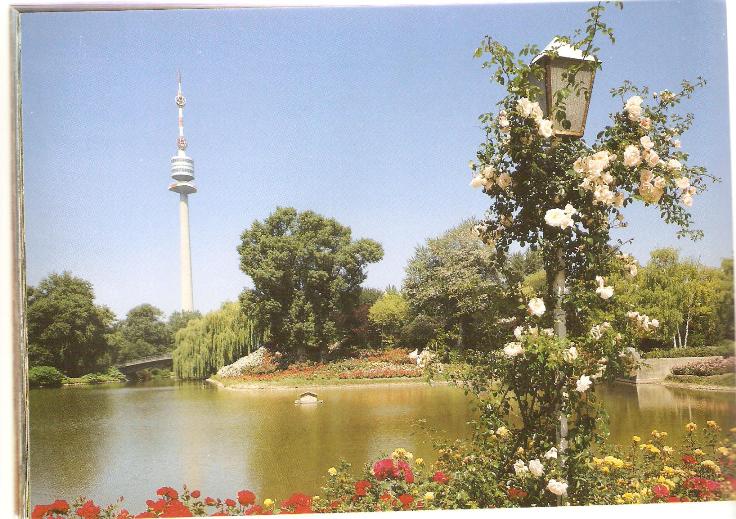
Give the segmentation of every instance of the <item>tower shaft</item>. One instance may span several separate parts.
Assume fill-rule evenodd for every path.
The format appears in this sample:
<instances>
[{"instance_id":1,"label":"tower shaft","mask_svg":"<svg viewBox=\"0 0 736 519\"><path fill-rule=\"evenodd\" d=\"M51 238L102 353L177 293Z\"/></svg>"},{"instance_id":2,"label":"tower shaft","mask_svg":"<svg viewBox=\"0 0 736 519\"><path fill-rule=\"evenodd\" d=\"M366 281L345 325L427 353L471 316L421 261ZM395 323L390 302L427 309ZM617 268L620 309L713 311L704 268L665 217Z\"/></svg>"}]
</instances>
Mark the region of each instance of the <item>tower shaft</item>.
<instances>
[{"instance_id":1,"label":"tower shaft","mask_svg":"<svg viewBox=\"0 0 736 519\"><path fill-rule=\"evenodd\" d=\"M185 193L180 193L179 209L180 229L180 258L181 270L180 274L181 294L181 305L182 311L193 311L193 298L192 277L191 256L189 218L188 195Z\"/></svg>"}]
</instances>

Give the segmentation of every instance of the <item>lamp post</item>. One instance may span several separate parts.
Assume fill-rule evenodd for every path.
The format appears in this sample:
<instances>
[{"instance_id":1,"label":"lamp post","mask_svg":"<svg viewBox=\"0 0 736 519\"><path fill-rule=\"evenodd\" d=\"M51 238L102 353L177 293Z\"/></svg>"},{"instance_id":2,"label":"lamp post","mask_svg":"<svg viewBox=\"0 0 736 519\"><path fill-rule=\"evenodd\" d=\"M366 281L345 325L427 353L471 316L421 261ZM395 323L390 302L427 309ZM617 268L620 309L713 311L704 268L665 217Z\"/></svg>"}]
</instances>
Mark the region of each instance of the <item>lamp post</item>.
<instances>
[{"instance_id":1,"label":"lamp post","mask_svg":"<svg viewBox=\"0 0 736 519\"><path fill-rule=\"evenodd\" d=\"M532 66L537 65L539 74L530 76L531 82L539 87L542 93L538 101L545 117L552 121L555 138L552 144L553 148L561 138L579 139L583 137L596 69L599 63L595 57L586 55L581 51L554 38L541 53L532 60ZM553 318L555 335L561 339L566 338L566 315L562 305L562 300L565 290L566 278L564 252L559 246L554 252L556 264L552 288L555 299ZM558 461L560 468L564 470L568 428L567 415L563 407L565 398L563 393L559 411L559 426L557 438L560 453ZM558 505L562 504L561 496L558 500Z\"/></svg>"}]
</instances>

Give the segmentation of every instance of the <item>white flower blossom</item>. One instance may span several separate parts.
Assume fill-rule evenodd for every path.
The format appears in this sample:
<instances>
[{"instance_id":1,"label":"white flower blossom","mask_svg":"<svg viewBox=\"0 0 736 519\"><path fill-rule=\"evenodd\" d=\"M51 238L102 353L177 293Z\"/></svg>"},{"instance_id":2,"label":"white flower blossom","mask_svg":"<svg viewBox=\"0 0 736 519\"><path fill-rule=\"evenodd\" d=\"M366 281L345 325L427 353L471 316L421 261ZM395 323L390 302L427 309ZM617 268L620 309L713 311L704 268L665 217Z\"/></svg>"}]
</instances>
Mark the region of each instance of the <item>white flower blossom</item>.
<instances>
[{"instance_id":1,"label":"white flower blossom","mask_svg":"<svg viewBox=\"0 0 736 519\"><path fill-rule=\"evenodd\" d=\"M634 167L638 165L641 161L641 154L639 148L633 145L629 145L625 148L624 155L624 165L627 167Z\"/></svg>"},{"instance_id":2,"label":"white flower blossom","mask_svg":"<svg viewBox=\"0 0 736 519\"><path fill-rule=\"evenodd\" d=\"M531 459L528 464L528 468L531 474L535 477L541 477L544 473L544 466L539 459Z\"/></svg>"},{"instance_id":3,"label":"white flower blossom","mask_svg":"<svg viewBox=\"0 0 736 519\"><path fill-rule=\"evenodd\" d=\"M578 357L578 353L576 348L575 346L571 346L571 347L563 352L563 358L566 362L571 363L575 361Z\"/></svg>"},{"instance_id":4,"label":"white flower blossom","mask_svg":"<svg viewBox=\"0 0 736 519\"><path fill-rule=\"evenodd\" d=\"M563 481L558 481L554 479L550 479L548 483L546 488L553 494L560 496L565 496L567 493L568 484Z\"/></svg>"},{"instance_id":5,"label":"white flower blossom","mask_svg":"<svg viewBox=\"0 0 736 519\"><path fill-rule=\"evenodd\" d=\"M512 183L512 179L510 175L506 172L504 172L500 174L496 180L497 185L502 189L506 190Z\"/></svg>"},{"instance_id":6,"label":"white flower blossom","mask_svg":"<svg viewBox=\"0 0 736 519\"><path fill-rule=\"evenodd\" d=\"M530 101L529 99L524 97L525 98L520 98L517 102L517 107L521 115L526 118L531 117L537 121L543 118L543 113L538 103Z\"/></svg>"},{"instance_id":7,"label":"white flower blossom","mask_svg":"<svg viewBox=\"0 0 736 519\"><path fill-rule=\"evenodd\" d=\"M549 138L554 134L552 123L550 120L544 119L538 120L538 131L539 135L545 138Z\"/></svg>"},{"instance_id":8,"label":"white flower blossom","mask_svg":"<svg viewBox=\"0 0 736 519\"><path fill-rule=\"evenodd\" d=\"M514 464L513 466L515 473L517 476L521 476L529 472L529 468L526 465L522 460L517 460Z\"/></svg>"},{"instance_id":9,"label":"white flower blossom","mask_svg":"<svg viewBox=\"0 0 736 519\"><path fill-rule=\"evenodd\" d=\"M557 459L558 453L556 447L551 447L544 455L545 460L546 459Z\"/></svg>"},{"instance_id":10,"label":"white flower blossom","mask_svg":"<svg viewBox=\"0 0 736 519\"><path fill-rule=\"evenodd\" d=\"M625 104L624 109L627 113L630 120L634 121L638 121L641 117L643 111L641 105L643 101L640 96L632 96L627 100Z\"/></svg>"},{"instance_id":11,"label":"white flower blossom","mask_svg":"<svg viewBox=\"0 0 736 519\"><path fill-rule=\"evenodd\" d=\"M646 135L642 137L641 136L640 143L644 149L648 150L654 147L654 143L648 135Z\"/></svg>"},{"instance_id":12,"label":"white flower blossom","mask_svg":"<svg viewBox=\"0 0 736 519\"><path fill-rule=\"evenodd\" d=\"M613 296L614 292L614 288L611 286L605 286L605 279L600 276L596 276L596 281L598 285L596 289L596 294L603 299L606 300Z\"/></svg>"},{"instance_id":13,"label":"white flower blossom","mask_svg":"<svg viewBox=\"0 0 736 519\"><path fill-rule=\"evenodd\" d=\"M509 357L512 358L524 352L522 345L518 342L509 342L503 349L504 354Z\"/></svg>"},{"instance_id":14,"label":"white flower blossom","mask_svg":"<svg viewBox=\"0 0 736 519\"><path fill-rule=\"evenodd\" d=\"M586 375L582 375L576 382L576 391L582 393L583 393L589 389L592 383L590 377Z\"/></svg>"},{"instance_id":15,"label":"white flower blossom","mask_svg":"<svg viewBox=\"0 0 736 519\"><path fill-rule=\"evenodd\" d=\"M546 224L552 227L558 227L563 230L573 226L575 221L571 217L577 212L572 206L568 204L565 209L566 210L556 208L547 210L545 214L545 220Z\"/></svg>"},{"instance_id":16,"label":"white flower blossom","mask_svg":"<svg viewBox=\"0 0 736 519\"><path fill-rule=\"evenodd\" d=\"M543 299L537 297L531 299L528 304L528 309L531 314L535 316L541 316L545 313L546 309Z\"/></svg>"},{"instance_id":17,"label":"white flower blossom","mask_svg":"<svg viewBox=\"0 0 736 519\"><path fill-rule=\"evenodd\" d=\"M523 326L517 326L514 330L514 335L517 340L520 340L522 337L524 330Z\"/></svg>"},{"instance_id":18,"label":"white flower blossom","mask_svg":"<svg viewBox=\"0 0 736 519\"><path fill-rule=\"evenodd\" d=\"M675 171L679 171L683 168L681 164L678 160L674 159L670 159L667 163L667 167L672 170Z\"/></svg>"}]
</instances>

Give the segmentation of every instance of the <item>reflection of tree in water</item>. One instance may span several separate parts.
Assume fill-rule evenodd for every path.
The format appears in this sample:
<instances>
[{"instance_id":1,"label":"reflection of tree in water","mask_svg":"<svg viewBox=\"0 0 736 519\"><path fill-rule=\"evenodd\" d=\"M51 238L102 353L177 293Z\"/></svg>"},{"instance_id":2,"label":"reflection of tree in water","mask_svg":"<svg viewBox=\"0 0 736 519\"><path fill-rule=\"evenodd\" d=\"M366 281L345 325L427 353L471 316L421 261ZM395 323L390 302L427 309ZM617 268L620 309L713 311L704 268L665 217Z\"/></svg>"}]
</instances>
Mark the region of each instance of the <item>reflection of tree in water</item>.
<instances>
[{"instance_id":1,"label":"reflection of tree in water","mask_svg":"<svg viewBox=\"0 0 736 519\"><path fill-rule=\"evenodd\" d=\"M708 420L715 420L726 427L732 426L736 416L736 407L732 393L725 392L697 391L678 388L671 388L656 384L616 384L600 389L603 401L610 418L611 441L620 444L627 444L633 435L647 435L654 429L669 432L670 443L679 442L685 435L684 424L693 421L702 425Z\"/></svg>"},{"instance_id":2,"label":"reflection of tree in water","mask_svg":"<svg viewBox=\"0 0 736 519\"><path fill-rule=\"evenodd\" d=\"M35 503L52 501L60 496L67 496L72 488L77 494L83 493L91 496L96 489L96 481L107 459L109 429L121 426L113 420L113 410L110 400L116 391L111 388L88 388L31 389L29 400L31 502Z\"/></svg>"}]
</instances>

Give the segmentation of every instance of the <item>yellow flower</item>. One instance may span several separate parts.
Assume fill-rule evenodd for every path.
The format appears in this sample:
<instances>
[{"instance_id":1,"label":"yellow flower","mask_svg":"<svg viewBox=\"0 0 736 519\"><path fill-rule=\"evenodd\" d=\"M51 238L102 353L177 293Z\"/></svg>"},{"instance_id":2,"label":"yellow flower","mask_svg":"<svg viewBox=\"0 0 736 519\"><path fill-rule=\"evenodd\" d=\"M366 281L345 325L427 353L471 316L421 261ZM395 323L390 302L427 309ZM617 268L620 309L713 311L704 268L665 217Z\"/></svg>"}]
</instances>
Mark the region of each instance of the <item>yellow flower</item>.
<instances>
[{"instance_id":1,"label":"yellow flower","mask_svg":"<svg viewBox=\"0 0 736 519\"><path fill-rule=\"evenodd\" d=\"M610 468L607 466L603 466L600 468L601 472L608 474L610 472Z\"/></svg>"},{"instance_id":2,"label":"yellow flower","mask_svg":"<svg viewBox=\"0 0 736 519\"><path fill-rule=\"evenodd\" d=\"M663 446L663 448L662 450L667 454L672 454L674 450L673 449L672 447L668 446Z\"/></svg>"},{"instance_id":3,"label":"yellow flower","mask_svg":"<svg viewBox=\"0 0 736 519\"><path fill-rule=\"evenodd\" d=\"M700 456L704 455L704 452L700 449L698 448L693 451L693 454Z\"/></svg>"},{"instance_id":4,"label":"yellow flower","mask_svg":"<svg viewBox=\"0 0 736 519\"><path fill-rule=\"evenodd\" d=\"M656 446L652 445L650 445L649 448L649 452L653 454L659 454L660 452L660 451Z\"/></svg>"},{"instance_id":5,"label":"yellow flower","mask_svg":"<svg viewBox=\"0 0 736 519\"><path fill-rule=\"evenodd\" d=\"M695 423L691 422L689 422L689 423L685 425L685 427L688 432L692 432L696 430L697 429L697 425Z\"/></svg>"},{"instance_id":6,"label":"yellow flower","mask_svg":"<svg viewBox=\"0 0 736 519\"><path fill-rule=\"evenodd\" d=\"M317 496L313 496L313 501L318 501L320 500L320 496L316 495Z\"/></svg>"},{"instance_id":7,"label":"yellow flower","mask_svg":"<svg viewBox=\"0 0 736 519\"><path fill-rule=\"evenodd\" d=\"M396 448L390 456L394 459L411 459L413 458L413 454L405 449L401 448Z\"/></svg>"},{"instance_id":8,"label":"yellow flower","mask_svg":"<svg viewBox=\"0 0 736 519\"><path fill-rule=\"evenodd\" d=\"M635 435L632 437L632 441L635 443L639 443L641 440L641 438L639 436Z\"/></svg>"},{"instance_id":9,"label":"yellow flower","mask_svg":"<svg viewBox=\"0 0 736 519\"><path fill-rule=\"evenodd\" d=\"M714 429L718 428L718 423L712 420L710 420L706 422L706 423L708 427Z\"/></svg>"},{"instance_id":10,"label":"yellow flower","mask_svg":"<svg viewBox=\"0 0 736 519\"><path fill-rule=\"evenodd\" d=\"M662 470L662 472L668 475L674 475L675 473L675 469L669 466L664 466Z\"/></svg>"},{"instance_id":11,"label":"yellow flower","mask_svg":"<svg viewBox=\"0 0 736 519\"><path fill-rule=\"evenodd\" d=\"M625 501L632 502L636 500L637 496L636 494L629 492L627 492L622 495L622 496Z\"/></svg>"},{"instance_id":12,"label":"yellow flower","mask_svg":"<svg viewBox=\"0 0 736 519\"><path fill-rule=\"evenodd\" d=\"M509 435L509 431L505 426L501 426L496 430L496 434L501 438L505 438Z\"/></svg>"},{"instance_id":13,"label":"yellow flower","mask_svg":"<svg viewBox=\"0 0 736 519\"><path fill-rule=\"evenodd\" d=\"M707 468L713 472L717 474L721 472L721 470L716 463L711 460L705 460L700 464L703 466Z\"/></svg>"},{"instance_id":14,"label":"yellow flower","mask_svg":"<svg viewBox=\"0 0 736 519\"><path fill-rule=\"evenodd\" d=\"M420 458L416 458L415 463L418 465L422 465L424 460L422 459L424 458L418 457Z\"/></svg>"},{"instance_id":15,"label":"yellow flower","mask_svg":"<svg viewBox=\"0 0 736 519\"><path fill-rule=\"evenodd\" d=\"M731 431L729 432L736 433L736 427L733 427L729 429Z\"/></svg>"},{"instance_id":16,"label":"yellow flower","mask_svg":"<svg viewBox=\"0 0 736 519\"><path fill-rule=\"evenodd\" d=\"M517 450L516 453L519 456L524 454L524 448L520 446Z\"/></svg>"},{"instance_id":17,"label":"yellow flower","mask_svg":"<svg viewBox=\"0 0 736 519\"><path fill-rule=\"evenodd\" d=\"M328 470L328 474L331 476L336 476L338 471L337 470L335 467L330 467Z\"/></svg>"},{"instance_id":18,"label":"yellow flower","mask_svg":"<svg viewBox=\"0 0 736 519\"><path fill-rule=\"evenodd\" d=\"M731 451L727 448L722 446L720 447L718 447L717 450L720 454L724 456L728 456L730 452Z\"/></svg>"},{"instance_id":19,"label":"yellow flower","mask_svg":"<svg viewBox=\"0 0 736 519\"><path fill-rule=\"evenodd\" d=\"M600 458L594 457L593 456L592 460L595 465L600 465L602 464L604 460Z\"/></svg>"},{"instance_id":20,"label":"yellow flower","mask_svg":"<svg viewBox=\"0 0 736 519\"><path fill-rule=\"evenodd\" d=\"M425 501L430 501L434 500L435 496L434 492L426 492L424 496Z\"/></svg>"},{"instance_id":21,"label":"yellow flower","mask_svg":"<svg viewBox=\"0 0 736 519\"><path fill-rule=\"evenodd\" d=\"M617 468L620 468L624 466L624 464L623 460L617 458L609 455L603 459L604 462Z\"/></svg>"},{"instance_id":22,"label":"yellow flower","mask_svg":"<svg viewBox=\"0 0 736 519\"><path fill-rule=\"evenodd\" d=\"M274 501L272 499L268 498L266 499L265 499L263 503L265 507L271 507L274 503Z\"/></svg>"}]
</instances>

